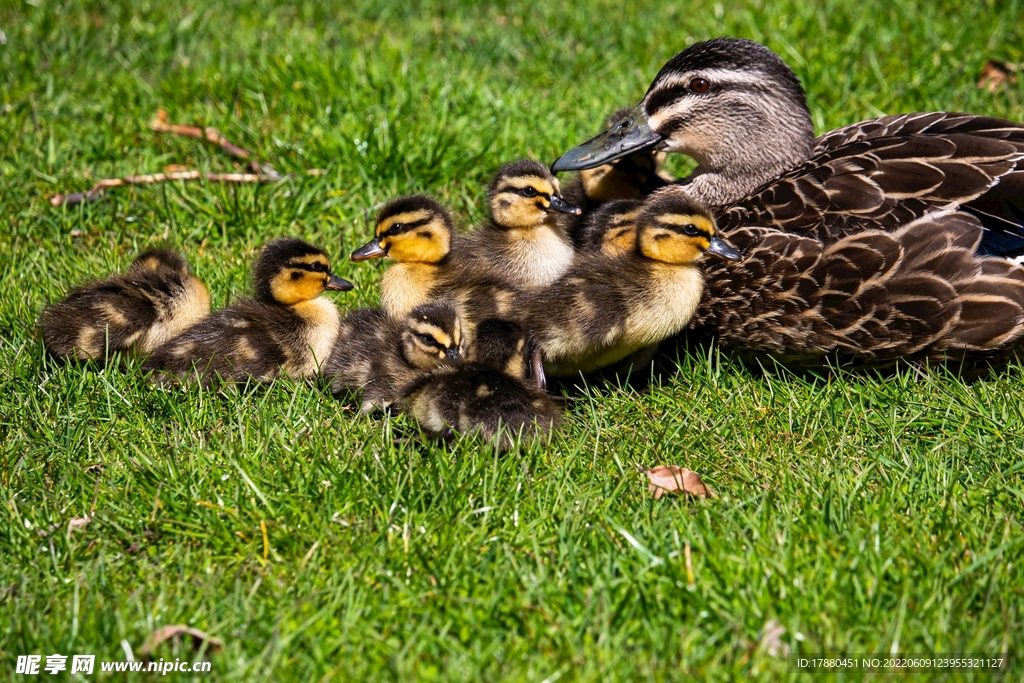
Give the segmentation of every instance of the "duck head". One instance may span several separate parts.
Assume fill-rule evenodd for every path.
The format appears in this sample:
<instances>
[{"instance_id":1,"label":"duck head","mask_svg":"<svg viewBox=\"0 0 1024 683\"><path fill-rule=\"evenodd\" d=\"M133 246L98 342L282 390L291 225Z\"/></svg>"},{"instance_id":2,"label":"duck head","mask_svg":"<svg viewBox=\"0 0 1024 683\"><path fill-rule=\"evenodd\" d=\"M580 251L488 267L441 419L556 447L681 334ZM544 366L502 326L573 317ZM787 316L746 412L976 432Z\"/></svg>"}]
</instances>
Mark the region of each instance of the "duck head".
<instances>
[{"instance_id":1,"label":"duck head","mask_svg":"<svg viewBox=\"0 0 1024 683\"><path fill-rule=\"evenodd\" d=\"M326 290L350 291L354 284L336 276L331 272L329 260L322 250L301 240L293 238L281 238L272 241L264 246L255 264L254 276L257 298L286 305L292 305L317 298Z\"/></svg>"},{"instance_id":2,"label":"duck head","mask_svg":"<svg viewBox=\"0 0 1024 683\"><path fill-rule=\"evenodd\" d=\"M740 39L720 38L698 43L675 55L660 71L639 104L601 134L564 154L551 166L554 172L589 169L650 149L689 155L699 163L697 173L721 174L731 186L720 196L709 197L716 203L728 203L734 194L742 195L809 158L813 140L813 129L804 91L792 70L772 51L756 42Z\"/></svg>"},{"instance_id":3,"label":"duck head","mask_svg":"<svg viewBox=\"0 0 1024 683\"><path fill-rule=\"evenodd\" d=\"M399 340L401 355L410 366L420 369L428 369L442 365L450 365L463 361L463 337L460 317L454 307L449 304L435 302L418 306L410 312L403 322Z\"/></svg>"},{"instance_id":4,"label":"duck head","mask_svg":"<svg viewBox=\"0 0 1024 683\"><path fill-rule=\"evenodd\" d=\"M362 261L385 256L399 262L437 263L444 259L449 252L455 225L449 211L435 200L424 195L411 195L392 200L381 209L376 219L374 239L351 254L351 261Z\"/></svg>"},{"instance_id":5,"label":"duck head","mask_svg":"<svg viewBox=\"0 0 1024 683\"><path fill-rule=\"evenodd\" d=\"M671 191L663 191L650 199L637 218L637 250L642 256L659 262L677 265L695 264L704 254L727 260L740 260L743 256L716 234L716 223L713 215L707 208L696 202L683 193Z\"/></svg>"},{"instance_id":6,"label":"duck head","mask_svg":"<svg viewBox=\"0 0 1024 683\"><path fill-rule=\"evenodd\" d=\"M497 227L503 229L529 229L538 227L546 223L553 214L581 215L581 209L568 203L561 197L558 181L544 164L530 160L518 160L500 168L489 188L488 194L493 223Z\"/></svg>"}]
</instances>

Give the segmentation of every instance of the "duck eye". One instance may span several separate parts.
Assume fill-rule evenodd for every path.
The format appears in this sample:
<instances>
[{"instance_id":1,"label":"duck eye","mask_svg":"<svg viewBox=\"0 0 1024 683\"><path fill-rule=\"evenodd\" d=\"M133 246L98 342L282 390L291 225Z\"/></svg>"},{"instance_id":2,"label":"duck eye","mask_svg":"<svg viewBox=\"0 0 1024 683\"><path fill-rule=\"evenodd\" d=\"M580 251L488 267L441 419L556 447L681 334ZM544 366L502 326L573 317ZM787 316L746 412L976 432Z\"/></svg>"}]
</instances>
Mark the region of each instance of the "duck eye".
<instances>
[{"instance_id":1,"label":"duck eye","mask_svg":"<svg viewBox=\"0 0 1024 683\"><path fill-rule=\"evenodd\" d=\"M706 79L700 78L695 78L690 82L689 86L692 91L696 93L704 93L708 91L710 84Z\"/></svg>"},{"instance_id":2,"label":"duck eye","mask_svg":"<svg viewBox=\"0 0 1024 683\"><path fill-rule=\"evenodd\" d=\"M529 186L521 189L520 192L521 196L528 198L532 198L537 196L539 194L535 188Z\"/></svg>"},{"instance_id":3,"label":"duck eye","mask_svg":"<svg viewBox=\"0 0 1024 683\"><path fill-rule=\"evenodd\" d=\"M696 226L692 224L688 224L682 227L684 233L689 236L695 236L699 234L699 232Z\"/></svg>"},{"instance_id":4,"label":"duck eye","mask_svg":"<svg viewBox=\"0 0 1024 683\"><path fill-rule=\"evenodd\" d=\"M428 346L435 346L437 345L433 337L429 335L425 334L417 334L417 337Z\"/></svg>"},{"instance_id":5,"label":"duck eye","mask_svg":"<svg viewBox=\"0 0 1024 683\"><path fill-rule=\"evenodd\" d=\"M323 263L318 262L314 262L311 266L311 270L315 272L325 272L325 268Z\"/></svg>"}]
</instances>

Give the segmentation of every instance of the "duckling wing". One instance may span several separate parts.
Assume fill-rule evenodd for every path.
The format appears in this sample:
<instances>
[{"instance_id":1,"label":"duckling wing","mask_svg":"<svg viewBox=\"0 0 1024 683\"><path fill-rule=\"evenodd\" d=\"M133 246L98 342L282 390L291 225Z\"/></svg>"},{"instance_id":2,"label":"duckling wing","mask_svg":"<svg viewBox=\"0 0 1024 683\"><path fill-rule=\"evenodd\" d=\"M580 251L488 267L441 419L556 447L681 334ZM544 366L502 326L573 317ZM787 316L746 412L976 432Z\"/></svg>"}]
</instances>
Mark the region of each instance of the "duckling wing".
<instances>
[{"instance_id":1,"label":"duckling wing","mask_svg":"<svg viewBox=\"0 0 1024 683\"><path fill-rule=\"evenodd\" d=\"M982 252L1012 255L1024 252L1024 176L1024 126L985 117L934 114L893 117L839 130L817 141L818 156L722 211L718 221L723 232L750 225L769 226L830 242L866 230L894 231L930 213L960 207L975 214L988 231L978 247Z\"/></svg>"},{"instance_id":2,"label":"duckling wing","mask_svg":"<svg viewBox=\"0 0 1024 683\"><path fill-rule=\"evenodd\" d=\"M75 289L62 301L44 309L40 323L44 344L50 354L56 357L102 360L109 354L130 349L157 320L158 310L145 289L121 276Z\"/></svg>"},{"instance_id":3,"label":"duckling wing","mask_svg":"<svg viewBox=\"0 0 1024 683\"><path fill-rule=\"evenodd\" d=\"M299 321L281 308L250 299L245 299L210 316L159 347L151 355L144 367L164 375L172 375L182 379L194 379L205 385L215 384L218 379L226 381L243 381L250 377L260 380L269 380L278 376L289 358L281 339L294 334Z\"/></svg>"}]
</instances>

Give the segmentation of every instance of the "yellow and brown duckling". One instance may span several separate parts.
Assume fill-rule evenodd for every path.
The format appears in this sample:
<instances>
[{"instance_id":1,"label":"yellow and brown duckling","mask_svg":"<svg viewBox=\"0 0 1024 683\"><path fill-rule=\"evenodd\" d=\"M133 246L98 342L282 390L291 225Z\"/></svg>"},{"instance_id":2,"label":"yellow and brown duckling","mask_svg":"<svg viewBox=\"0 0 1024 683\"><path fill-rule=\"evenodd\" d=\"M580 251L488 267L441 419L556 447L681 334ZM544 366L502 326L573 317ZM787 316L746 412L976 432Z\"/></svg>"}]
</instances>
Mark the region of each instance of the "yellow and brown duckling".
<instances>
[{"instance_id":1,"label":"yellow and brown duckling","mask_svg":"<svg viewBox=\"0 0 1024 683\"><path fill-rule=\"evenodd\" d=\"M636 224L637 218L643 207L643 201L636 199L621 199L608 202L586 215L577 235L577 246L580 252L589 253L600 253L609 257L634 252L636 244Z\"/></svg>"},{"instance_id":2,"label":"yellow and brown duckling","mask_svg":"<svg viewBox=\"0 0 1024 683\"><path fill-rule=\"evenodd\" d=\"M418 306L402 318L389 317L382 309L363 309L353 312L344 320L333 350L323 368L322 374L331 381L331 392L339 397L352 393L361 393L363 412L388 408L401 398L402 389L423 374L440 367L457 364L463 361L463 340L461 323L455 308L448 304L435 302Z\"/></svg>"},{"instance_id":3,"label":"yellow and brown duckling","mask_svg":"<svg viewBox=\"0 0 1024 683\"><path fill-rule=\"evenodd\" d=\"M489 188L490 221L466 238L468 254L475 260L477 267L514 287L528 288L543 287L553 282L572 266L574 248L558 218L559 214L580 215L580 209L566 202L560 195L558 181L543 164L530 160L520 160L501 167Z\"/></svg>"},{"instance_id":4,"label":"yellow and brown duckling","mask_svg":"<svg viewBox=\"0 0 1024 683\"><path fill-rule=\"evenodd\" d=\"M524 298L525 319L536 341L543 350L545 371L550 375L563 376L595 371L615 364L633 354L680 332L694 315L704 291L704 273L697 263L705 254L736 261L741 255L717 236L714 218L706 208L681 195L666 194L650 199L637 219L636 248L622 255L581 254L577 262L567 274L551 286Z\"/></svg>"},{"instance_id":5,"label":"yellow and brown duckling","mask_svg":"<svg viewBox=\"0 0 1024 683\"><path fill-rule=\"evenodd\" d=\"M548 433L561 422L561 409L550 397L527 381L528 367L528 342L524 329L514 322L494 319L480 322L469 362L421 376L405 389L401 405L417 420L424 431L437 438L449 438L455 431L466 434L475 433L504 451L512 449L518 440L530 441Z\"/></svg>"},{"instance_id":6,"label":"yellow and brown duckling","mask_svg":"<svg viewBox=\"0 0 1024 683\"><path fill-rule=\"evenodd\" d=\"M398 198L387 203L377 214L374 239L352 253L350 258L356 262L383 257L389 258L396 262L384 273L381 284L381 306L388 316L402 318L419 305L432 300L439 285L452 279L450 273L454 260L451 250L455 238L453 220L449 211L432 198L422 195L411 195Z\"/></svg>"},{"instance_id":7,"label":"yellow and brown duckling","mask_svg":"<svg viewBox=\"0 0 1024 683\"><path fill-rule=\"evenodd\" d=\"M351 259L357 262L385 256L395 261L384 274L381 283L381 306L385 315L400 321L417 307L428 302L446 302L455 307L467 341L472 339L476 321L511 315L516 294L515 290L497 274L489 272L468 254L465 240L454 235L454 222L449 211L434 199L423 195L412 195L392 200L381 209L376 220L374 239L353 253Z\"/></svg>"},{"instance_id":8,"label":"yellow and brown duckling","mask_svg":"<svg viewBox=\"0 0 1024 683\"><path fill-rule=\"evenodd\" d=\"M80 287L70 292L64 300L47 307L42 314L40 325L45 348L51 356L63 359L105 361L115 352L147 353L208 315L210 311L209 293L203 283L191 274L184 258L175 252L154 248L137 257L126 273Z\"/></svg>"},{"instance_id":9,"label":"yellow and brown duckling","mask_svg":"<svg viewBox=\"0 0 1024 683\"><path fill-rule=\"evenodd\" d=\"M263 246L254 268L255 298L245 298L207 318L156 349L145 364L145 368L154 371L156 381L164 382L171 379L196 380L206 386L220 381L270 380L282 375L298 378L312 378L330 354L338 334L340 322L338 310L332 302L320 296L325 290L349 291L354 285L332 274L328 257L318 248L296 238L280 238Z\"/></svg>"}]
</instances>

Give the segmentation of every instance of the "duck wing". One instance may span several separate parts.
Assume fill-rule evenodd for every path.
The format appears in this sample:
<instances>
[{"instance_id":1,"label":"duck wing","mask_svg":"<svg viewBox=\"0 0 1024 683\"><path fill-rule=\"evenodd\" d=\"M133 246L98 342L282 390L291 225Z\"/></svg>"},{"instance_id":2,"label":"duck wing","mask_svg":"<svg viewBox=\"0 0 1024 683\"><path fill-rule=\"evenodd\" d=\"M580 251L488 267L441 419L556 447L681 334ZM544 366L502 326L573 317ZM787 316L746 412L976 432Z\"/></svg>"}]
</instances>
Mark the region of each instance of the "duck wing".
<instances>
[{"instance_id":1,"label":"duck wing","mask_svg":"<svg viewBox=\"0 0 1024 683\"><path fill-rule=\"evenodd\" d=\"M933 212L961 208L972 213L987 231L978 246L981 253L1014 256L1024 253L1024 126L985 117L934 114L893 117L841 129L820 138L815 146L819 154L801 166L762 187L747 198L721 211L718 222L725 232L749 225L768 226L830 242L868 230L894 231Z\"/></svg>"},{"instance_id":2,"label":"duck wing","mask_svg":"<svg viewBox=\"0 0 1024 683\"><path fill-rule=\"evenodd\" d=\"M743 261L707 263L707 295L690 327L714 335L723 346L746 354L771 355L789 365L819 365L827 357L871 363L925 355L938 357L948 353L988 351L1006 346L1024 335L1024 270L1001 259L980 256L977 251L985 230L978 219L962 212L942 211L920 218L895 231L871 230L825 242L817 238L763 227L743 227L730 232L729 240L744 253Z\"/></svg>"}]
</instances>

